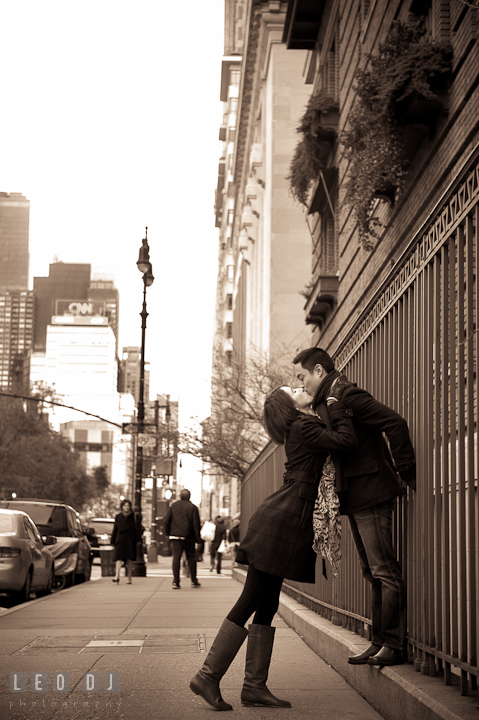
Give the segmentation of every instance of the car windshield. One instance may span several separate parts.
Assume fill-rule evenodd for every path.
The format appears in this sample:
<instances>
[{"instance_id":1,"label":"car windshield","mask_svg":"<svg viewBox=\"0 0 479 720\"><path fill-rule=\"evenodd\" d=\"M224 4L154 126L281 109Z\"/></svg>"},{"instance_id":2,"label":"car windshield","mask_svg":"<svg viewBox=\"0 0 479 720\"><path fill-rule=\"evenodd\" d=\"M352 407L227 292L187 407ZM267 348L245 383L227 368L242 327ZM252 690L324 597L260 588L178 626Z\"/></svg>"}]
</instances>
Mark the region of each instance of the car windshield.
<instances>
[{"instance_id":1,"label":"car windshield","mask_svg":"<svg viewBox=\"0 0 479 720\"><path fill-rule=\"evenodd\" d=\"M90 527L94 528L97 534L105 534L103 533L111 534L113 529L114 524L114 520L92 520L88 523Z\"/></svg>"},{"instance_id":2,"label":"car windshield","mask_svg":"<svg viewBox=\"0 0 479 720\"><path fill-rule=\"evenodd\" d=\"M20 510L28 514L37 526L41 534L45 534L57 536L65 535L67 528L67 522L65 513L65 509L61 506L43 504L15 502L15 509Z\"/></svg>"},{"instance_id":3,"label":"car windshield","mask_svg":"<svg viewBox=\"0 0 479 720\"><path fill-rule=\"evenodd\" d=\"M13 515L5 514L0 514L0 534L4 535L9 534L15 533L15 521Z\"/></svg>"}]
</instances>

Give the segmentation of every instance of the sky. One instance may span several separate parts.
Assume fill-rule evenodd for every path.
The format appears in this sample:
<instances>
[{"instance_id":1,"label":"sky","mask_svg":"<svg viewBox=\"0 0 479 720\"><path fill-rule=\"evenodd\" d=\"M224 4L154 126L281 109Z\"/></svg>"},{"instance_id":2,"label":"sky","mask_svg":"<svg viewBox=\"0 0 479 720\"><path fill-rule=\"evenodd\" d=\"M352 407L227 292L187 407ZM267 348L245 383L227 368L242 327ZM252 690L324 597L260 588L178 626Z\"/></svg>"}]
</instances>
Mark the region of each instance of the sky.
<instances>
[{"instance_id":1,"label":"sky","mask_svg":"<svg viewBox=\"0 0 479 720\"><path fill-rule=\"evenodd\" d=\"M120 294L120 347L141 345L142 276L135 265L146 226L155 281L147 292L146 360L150 365L150 398L165 392L179 402L181 425L191 417L202 419L208 415L218 248L218 236L214 215L214 193L221 148L218 138L222 115L220 76L224 42L224 0L167 2L163 0L59 0L0 0L0 65L3 71L0 93L0 192L20 192L30 200L30 288L35 276L47 276L53 260L91 264L93 272L113 277Z\"/></svg>"},{"instance_id":2,"label":"sky","mask_svg":"<svg viewBox=\"0 0 479 720\"><path fill-rule=\"evenodd\" d=\"M102 274L113 275L120 294L120 346L141 345L142 277L136 265L146 225L155 280L147 292L146 361L150 363L152 399L160 392L179 400L182 421L191 416L206 417L208 409L219 234L214 220L214 193L221 150L218 135L223 110L219 99L221 63L224 43L224 0L166 2L162 0L81 0L14 0L0 0L0 62L2 69L0 127L0 192L22 192L30 201L30 277L47 276L55 257L64 262L89 263Z\"/></svg>"}]
</instances>

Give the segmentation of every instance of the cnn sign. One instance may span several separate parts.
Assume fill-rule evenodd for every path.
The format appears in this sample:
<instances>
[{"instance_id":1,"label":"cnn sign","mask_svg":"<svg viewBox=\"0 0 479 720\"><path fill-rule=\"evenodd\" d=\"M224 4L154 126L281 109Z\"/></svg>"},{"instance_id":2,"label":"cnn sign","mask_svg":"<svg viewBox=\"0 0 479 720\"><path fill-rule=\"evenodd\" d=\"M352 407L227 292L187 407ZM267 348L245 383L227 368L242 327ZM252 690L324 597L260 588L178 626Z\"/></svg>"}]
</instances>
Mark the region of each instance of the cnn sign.
<instances>
[{"instance_id":1,"label":"cnn sign","mask_svg":"<svg viewBox=\"0 0 479 720\"><path fill-rule=\"evenodd\" d=\"M99 316L104 315L104 303L95 301L73 300L56 300L56 316L67 315L77 317L84 316Z\"/></svg>"}]
</instances>

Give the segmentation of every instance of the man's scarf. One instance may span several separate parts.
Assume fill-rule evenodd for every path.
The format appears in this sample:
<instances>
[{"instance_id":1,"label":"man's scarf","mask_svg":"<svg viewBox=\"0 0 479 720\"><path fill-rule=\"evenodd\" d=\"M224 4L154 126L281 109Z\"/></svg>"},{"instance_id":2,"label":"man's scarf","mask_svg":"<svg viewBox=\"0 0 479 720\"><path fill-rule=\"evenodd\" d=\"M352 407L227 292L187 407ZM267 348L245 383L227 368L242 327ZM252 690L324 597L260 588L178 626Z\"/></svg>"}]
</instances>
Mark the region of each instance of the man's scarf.
<instances>
[{"instance_id":1,"label":"man's scarf","mask_svg":"<svg viewBox=\"0 0 479 720\"><path fill-rule=\"evenodd\" d=\"M313 399L312 406L314 411L317 412L326 425L328 430L333 430L329 416L327 402L327 398L333 384L336 379L341 377L341 372L334 370L327 374L320 384ZM343 474L339 451L331 451L331 456L333 460L335 469L335 485L337 493L347 491L347 481Z\"/></svg>"}]
</instances>

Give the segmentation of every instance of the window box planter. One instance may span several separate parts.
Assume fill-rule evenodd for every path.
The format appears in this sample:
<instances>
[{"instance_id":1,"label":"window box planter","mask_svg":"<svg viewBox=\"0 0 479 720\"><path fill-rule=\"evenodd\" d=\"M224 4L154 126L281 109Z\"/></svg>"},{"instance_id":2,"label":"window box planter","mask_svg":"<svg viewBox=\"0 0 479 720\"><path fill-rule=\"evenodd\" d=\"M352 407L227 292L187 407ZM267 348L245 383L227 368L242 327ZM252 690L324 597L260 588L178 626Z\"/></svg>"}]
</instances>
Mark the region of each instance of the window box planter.
<instances>
[{"instance_id":1,"label":"window box planter","mask_svg":"<svg viewBox=\"0 0 479 720\"><path fill-rule=\"evenodd\" d=\"M443 103L436 97L426 97L417 93L413 93L398 104L396 115L403 126L410 125L425 126L429 132L432 138L436 131L436 122L444 107Z\"/></svg>"},{"instance_id":2,"label":"window box planter","mask_svg":"<svg viewBox=\"0 0 479 720\"><path fill-rule=\"evenodd\" d=\"M311 191L318 178L320 171L327 168L334 149L337 142L339 118L339 105L331 96L321 92L310 97L304 113L297 128L300 139L295 149L290 166L288 178L292 195L298 202L307 208L309 204Z\"/></svg>"},{"instance_id":3,"label":"window box planter","mask_svg":"<svg viewBox=\"0 0 479 720\"><path fill-rule=\"evenodd\" d=\"M360 242L364 249L371 250L381 235L383 225L374 214L374 199L379 198L393 204L403 189L409 165L422 144L435 133L437 120L445 105L433 91L445 89L450 82L451 56L451 45L425 39L419 26L396 21L392 24L386 41L378 46L379 53L367 56L368 64L366 69L359 68L356 72L356 101L348 117L348 125L340 135L345 157L349 162L349 172L345 183L346 203L350 205L356 218Z\"/></svg>"}]
</instances>

